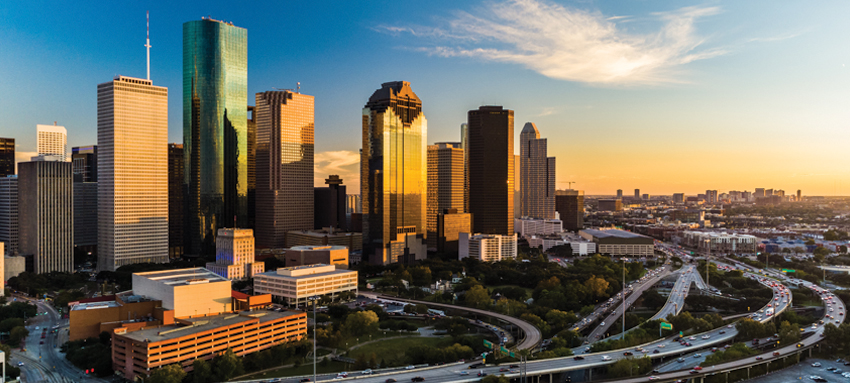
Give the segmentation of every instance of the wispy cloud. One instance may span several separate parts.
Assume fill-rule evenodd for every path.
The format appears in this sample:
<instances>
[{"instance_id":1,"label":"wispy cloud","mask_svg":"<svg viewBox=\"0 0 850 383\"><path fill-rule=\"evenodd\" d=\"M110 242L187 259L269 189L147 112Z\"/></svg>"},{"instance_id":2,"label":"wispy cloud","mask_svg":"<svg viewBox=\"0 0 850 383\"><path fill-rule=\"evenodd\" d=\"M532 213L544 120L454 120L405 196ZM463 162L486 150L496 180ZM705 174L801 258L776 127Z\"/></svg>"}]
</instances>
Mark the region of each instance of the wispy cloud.
<instances>
[{"instance_id":1,"label":"wispy cloud","mask_svg":"<svg viewBox=\"0 0 850 383\"><path fill-rule=\"evenodd\" d=\"M352 195L359 193L359 168L360 156L358 152L344 151L329 151L316 153L314 157L314 185L319 186L324 186L324 181L328 175L339 175L347 186Z\"/></svg>"},{"instance_id":2,"label":"wispy cloud","mask_svg":"<svg viewBox=\"0 0 850 383\"><path fill-rule=\"evenodd\" d=\"M697 35L694 25L697 19L720 13L719 7L688 7L669 12L651 14L653 20L659 24L657 31L645 34L630 33L617 27L617 23L629 20L630 16L606 16L601 13L569 8L543 0L507 0L490 4L472 13L456 11L454 18L437 27L385 26L377 29L386 33L397 34L408 33L431 45L414 47L414 50L442 57L469 57L489 61L519 64L551 78L596 84L633 85L684 82L679 67L688 63L724 54L724 49L703 47L705 39Z\"/></svg>"},{"instance_id":3,"label":"wispy cloud","mask_svg":"<svg viewBox=\"0 0 850 383\"><path fill-rule=\"evenodd\" d=\"M774 36L768 37L758 37L749 39L748 42L772 42L781 41L794 38L799 36L804 33L800 32L801 33L791 33Z\"/></svg>"}]
</instances>

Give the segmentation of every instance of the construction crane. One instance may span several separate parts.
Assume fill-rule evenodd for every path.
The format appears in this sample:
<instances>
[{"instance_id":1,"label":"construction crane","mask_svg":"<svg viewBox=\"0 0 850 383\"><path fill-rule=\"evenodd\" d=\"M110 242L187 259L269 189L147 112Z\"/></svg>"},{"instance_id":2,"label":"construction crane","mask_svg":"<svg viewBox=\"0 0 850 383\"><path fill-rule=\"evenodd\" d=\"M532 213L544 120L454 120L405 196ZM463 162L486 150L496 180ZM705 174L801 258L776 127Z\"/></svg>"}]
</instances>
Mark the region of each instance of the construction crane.
<instances>
[{"instance_id":1,"label":"construction crane","mask_svg":"<svg viewBox=\"0 0 850 383\"><path fill-rule=\"evenodd\" d=\"M568 183L569 187L569 189L572 189L572 184L574 183L578 183L574 181L565 181L565 183Z\"/></svg>"}]
</instances>

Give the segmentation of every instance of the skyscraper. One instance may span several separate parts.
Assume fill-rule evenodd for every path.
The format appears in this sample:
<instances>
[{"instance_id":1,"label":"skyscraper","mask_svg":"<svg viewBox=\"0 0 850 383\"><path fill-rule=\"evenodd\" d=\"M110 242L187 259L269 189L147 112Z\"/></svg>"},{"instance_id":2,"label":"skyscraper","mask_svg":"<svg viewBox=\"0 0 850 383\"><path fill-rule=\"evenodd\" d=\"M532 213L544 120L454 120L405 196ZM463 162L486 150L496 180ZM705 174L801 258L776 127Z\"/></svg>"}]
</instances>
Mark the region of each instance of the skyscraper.
<instances>
[{"instance_id":1,"label":"skyscraper","mask_svg":"<svg viewBox=\"0 0 850 383\"><path fill-rule=\"evenodd\" d=\"M371 95L362 112L361 191L363 218L363 254L374 264L388 264L398 262L410 263L417 259L423 259L427 256L425 247L427 192L427 156L426 152L427 120L422 112L422 102L405 81L386 82Z\"/></svg>"},{"instance_id":2,"label":"skyscraper","mask_svg":"<svg viewBox=\"0 0 850 383\"><path fill-rule=\"evenodd\" d=\"M89 146L72 148L72 157L73 171L75 182L97 182L97 145L91 145Z\"/></svg>"},{"instance_id":3,"label":"skyscraper","mask_svg":"<svg viewBox=\"0 0 850 383\"><path fill-rule=\"evenodd\" d=\"M71 162L58 161L58 155L56 160L43 160L19 163L19 203L19 252L27 257L27 270L38 274L47 273L52 271L73 272L73 193L72 189L73 179Z\"/></svg>"},{"instance_id":4,"label":"skyscraper","mask_svg":"<svg viewBox=\"0 0 850 383\"><path fill-rule=\"evenodd\" d=\"M469 208L469 190L468 157L468 123L462 123L460 129L461 127L461 143L460 147L463 151L464 155L463 159L464 171L464 204L462 212L467 213Z\"/></svg>"},{"instance_id":5,"label":"skyscraper","mask_svg":"<svg viewBox=\"0 0 850 383\"><path fill-rule=\"evenodd\" d=\"M183 256L185 241L184 233L185 227L185 195L186 191L184 181L184 148L183 144L172 143L168 145L168 193L169 257L173 259Z\"/></svg>"},{"instance_id":6,"label":"skyscraper","mask_svg":"<svg viewBox=\"0 0 850 383\"><path fill-rule=\"evenodd\" d=\"M256 200L256 136L257 132L256 127L256 121L254 118L254 107L249 105L246 110L251 114L247 120L248 153L247 154L248 184L247 201L248 220L247 227L253 229L255 226Z\"/></svg>"},{"instance_id":7,"label":"skyscraper","mask_svg":"<svg viewBox=\"0 0 850 383\"><path fill-rule=\"evenodd\" d=\"M513 199L514 203L514 218L522 218L522 210L521 187L522 174L521 167L521 155L514 155L513 179L514 189L513 187L514 195Z\"/></svg>"},{"instance_id":8,"label":"skyscraper","mask_svg":"<svg viewBox=\"0 0 850 383\"><path fill-rule=\"evenodd\" d=\"M432 249L438 249L437 223L439 214L443 213L446 209L455 209L462 212L464 207L464 151L459 143L443 142L427 146L427 192L428 196L427 203L427 237L428 247Z\"/></svg>"},{"instance_id":9,"label":"skyscraper","mask_svg":"<svg viewBox=\"0 0 850 383\"><path fill-rule=\"evenodd\" d=\"M567 190L560 190L556 192L555 200L556 208L563 226L563 230L567 230L575 232L583 229L584 219L584 191L571 189Z\"/></svg>"},{"instance_id":10,"label":"skyscraper","mask_svg":"<svg viewBox=\"0 0 850 383\"><path fill-rule=\"evenodd\" d=\"M801 202L802 200L801 190L799 189L798 188L796 195L796 200L797 202Z\"/></svg>"},{"instance_id":11,"label":"skyscraper","mask_svg":"<svg viewBox=\"0 0 850 383\"><path fill-rule=\"evenodd\" d=\"M280 248L289 247L286 243L286 233L295 230L312 230L314 226L314 179L314 96L286 91L268 91L256 94L256 104L254 110L257 132L256 162L257 166L256 189L256 236L257 248Z\"/></svg>"},{"instance_id":12,"label":"skyscraper","mask_svg":"<svg viewBox=\"0 0 850 383\"><path fill-rule=\"evenodd\" d=\"M5 177L0 178L0 242L4 242L6 255L10 255L17 254L19 247L18 192L18 175L10 175Z\"/></svg>"},{"instance_id":13,"label":"skyscraper","mask_svg":"<svg viewBox=\"0 0 850 383\"><path fill-rule=\"evenodd\" d=\"M638 199L637 200L641 199L640 190L641 189L635 189L634 192L634 199Z\"/></svg>"},{"instance_id":14,"label":"skyscraper","mask_svg":"<svg viewBox=\"0 0 850 383\"><path fill-rule=\"evenodd\" d=\"M623 193L622 189L618 189L616 195L617 195L617 199L622 199L623 195Z\"/></svg>"},{"instance_id":15,"label":"skyscraper","mask_svg":"<svg viewBox=\"0 0 850 383\"><path fill-rule=\"evenodd\" d=\"M15 138L0 138L0 178L16 174L15 167Z\"/></svg>"},{"instance_id":16,"label":"skyscraper","mask_svg":"<svg viewBox=\"0 0 850 383\"><path fill-rule=\"evenodd\" d=\"M348 226L346 216L346 206L347 202L346 187L343 183L343 180L337 175L330 175L325 181L326 187L318 187L314 188L314 229L320 229L330 227L339 229L343 231L348 231Z\"/></svg>"},{"instance_id":17,"label":"skyscraper","mask_svg":"<svg viewBox=\"0 0 850 383\"><path fill-rule=\"evenodd\" d=\"M716 190L706 190L706 202L709 203L717 203L718 201L718 191Z\"/></svg>"},{"instance_id":18,"label":"skyscraper","mask_svg":"<svg viewBox=\"0 0 850 383\"><path fill-rule=\"evenodd\" d=\"M215 237L217 229L225 227L246 227L248 222L248 151L247 112L247 30L222 21L205 18L183 23L183 113L184 173L187 195L186 203L188 207L185 254L213 255L215 250Z\"/></svg>"},{"instance_id":19,"label":"skyscraper","mask_svg":"<svg viewBox=\"0 0 850 383\"><path fill-rule=\"evenodd\" d=\"M57 126L54 121L54 125L37 125L37 151L39 156L53 156L57 157L62 161L66 161L67 130L62 126Z\"/></svg>"},{"instance_id":20,"label":"skyscraper","mask_svg":"<svg viewBox=\"0 0 850 383\"><path fill-rule=\"evenodd\" d=\"M541 139L535 123L527 122L520 135L520 145L521 179L520 183L521 195L521 216L540 219L555 219L555 157L547 157L547 139Z\"/></svg>"},{"instance_id":21,"label":"skyscraper","mask_svg":"<svg viewBox=\"0 0 850 383\"><path fill-rule=\"evenodd\" d=\"M91 252L95 251L98 243L98 184L95 182L83 182L77 181L77 174L74 174L73 191L74 244L75 251L80 251Z\"/></svg>"},{"instance_id":22,"label":"skyscraper","mask_svg":"<svg viewBox=\"0 0 850 383\"><path fill-rule=\"evenodd\" d=\"M98 84L98 270L112 271L124 265L149 262L160 263L168 261L168 140L168 88L153 85L151 80L117 76L112 81Z\"/></svg>"},{"instance_id":23,"label":"skyscraper","mask_svg":"<svg viewBox=\"0 0 850 383\"><path fill-rule=\"evenodd\" d=\"M674 193L672 197L673 203L679 204L683 204L685 200L684 195L684 193Z\"/></svg>"},{"instance_id":24,"label":"skyscraper","mask_svg":"<svg viewBox=\"0 0 850 383\"><path fill-rule=\"evenodd\" d=\"M513 111L499 106L483 106L478 109L468 111L469 183L470 207L469 211L472 215L474 233L510 235L514 235L514 168L515 161L513 139Z\"/></svg>"}]
</instances>

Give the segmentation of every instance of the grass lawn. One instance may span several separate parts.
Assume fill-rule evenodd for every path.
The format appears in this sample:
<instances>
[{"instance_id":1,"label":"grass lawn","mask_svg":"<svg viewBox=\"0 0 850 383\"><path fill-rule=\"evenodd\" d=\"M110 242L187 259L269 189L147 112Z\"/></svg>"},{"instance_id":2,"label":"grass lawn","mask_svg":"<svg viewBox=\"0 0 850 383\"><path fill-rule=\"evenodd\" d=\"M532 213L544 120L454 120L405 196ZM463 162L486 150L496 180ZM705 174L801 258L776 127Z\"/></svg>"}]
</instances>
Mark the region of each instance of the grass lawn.
<instances>
[{"instance_id":1,"label":"grass lawn","mask_svg":"<svg viewBox=\"0 0 850 383\"><path fill-rule=\"evenodd\" d=\"M376 342L359 347L350 351L348 356L356 359L360 354L368 358L374 352L378 361L385 360L394 360L403 355L405 350L414 346L426 346L437 347L448 341L448 338L422 337L414 337L416 338L388 339L384 341Z\"/></svg>"}]
</instances>

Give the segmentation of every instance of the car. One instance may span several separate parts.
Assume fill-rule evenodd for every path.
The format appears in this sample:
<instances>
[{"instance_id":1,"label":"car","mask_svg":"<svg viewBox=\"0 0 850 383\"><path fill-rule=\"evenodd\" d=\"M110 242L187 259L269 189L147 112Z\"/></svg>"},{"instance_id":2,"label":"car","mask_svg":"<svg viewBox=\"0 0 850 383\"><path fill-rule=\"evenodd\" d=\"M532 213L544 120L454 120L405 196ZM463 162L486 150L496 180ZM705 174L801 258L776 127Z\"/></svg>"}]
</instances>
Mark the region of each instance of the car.
<instances>
[{"instance_id":1,"label":"car","mask_svg":"<svg viewBox=\"0 0 850 383\"><path fill-rule=\"evenodd\" d=\"M691 369L690 372L692 374L696 374L700 372L694 369Z\"/></svg>"},{"instance_id":2,"label":"car","mask_svg":"<svg viewBox=\"0 0 850 383\"><path fill-rule=\"evenodd\" d=\"M461 371L460 370L459 375L469 375L469 372L464 370L465 371Z\"/></svg>"},{"instance_id":3,"label":"car","mask_svg":"<svg viewBox=\"0 0 850 383\"><path fill-rule=\"evenodd\" d=\"M758 361L763 360L763 357L759 356L758 356L754 359Z\"/></svg>"},{"instance_id":4,"label":"car","mask_svg":"<svg viewBox=\"0 0 850 383\"><path fill-rule=\"evenodd\" d=\"M725 330L721 330L720 332L719 330L719 334L724 334L727 332Z\"/></svg>"},{"instance_id":5,"label":"car","mask_svg":"<svg viewBox=\"0 0 850 383\"><path fill-rule=\"evenodd\" d=\"M656 349L653 351L653 354L657 354L660 353L660 350Z\"/></svg>"},{"instance_id":6,"label":"car","mask_svg":"<svg viewBox=\"0 0 850 383\"><path fill-rule=\"evenodd\" d=\"M779 356L780 354L780 352L779 351L775 351L774 353L773 351L773 356Z\"/></svg>"},{"instance_id":7,"label":"car","mask_svg":"<svg viewBox=\"0 0 850 383\"><path fill-rule=\"evenodd\" d=\"M578 355L573 358L573 359L577 361L582 360L586 359L585 358L581 356L578 356Z\"/></svg>"},{"instance_id":8,"label":"car","mask_svg":"<svg viewBox=\"0 0 850 383\"><path fill-rule=\"evenodd\" d=\"M823 365L819 362L816 362L811 364L812 367L820 367Z\"/></svg>"},{"instance_id":9,"label":"car","mask_svg":"<svg viewBox=\"0 0 850 383\"><path fill-rule=\"evenodd\" d=\"M699 353L695 354L693 357L695 358L699 358L703 356Z\"/></svg>"},{"instance_id":10,"label":"car","mask_svg":"<svg viewBox=\"0 0 850 383\"><path fill-rule=\"evenodd\" d=\"M803 347L804 346L803 343L797 343L796 347L799 348Z\"/></svg>"},{"instance_id":11,"label":"car","mask_svg":"<svg viewBox=\"0 0 850 383\"><path fill-rule=\"evenodd\" d=\"M606 355L603 355L601 359L603 360L601 361L608 361L612 360L610 356Z\"/></svg>"},{"instance_id":12,"label":"car","mask_svg":"<svg viewBox=\"0 0 850 383\"><path fill-rule=\"evenodd\" d=\"M677 362L681 363L685 361L685 359L680 357L680 358L677 359Z\"/></svg>"},{"instance_id":13,"label":"car","mask_svg":"<svg viewBox=\"0 0 850 383\"><path fill-rule=\"evenodd\" d=\"M337 378L344 378L348 377L348 373L346 372L340 372L337 374Z\"/></svg>"},{"instance_id":14,"label":"car","mask_svg":"<svg viewBox=\"0 0 850 383\"><path fill-rule=\"evenodd\" d=\"M603 322L600 323L600 326L604 326L605 324L604 320Z\"/></svg>"},{"instance_id":15,"label":"car","mask_svg":"<svg viewBox=\"0 0 850 383\"><path fill-rule=\"evenodd\" d=\"M651 381L657 380L660 379L659 377L655 376L649 376L648 380L649 379Z\"/></svg>"},{"instance_id":16,"label":"car","mask_svg":"<svg viewBox=\"0 0 850 383\"><path fill-rule=\"evenodd\" d=\"M44 343L44 341L40 341L41 342L39 344L43 345Z\"/></svg>"},{"instance_id":17,"label":"car","mask_svg":"<svg viewBox=\"0 0 850 383\"><path fill-rule=\"evenodd\" d=\"M633 352L627 351L622 354L625 356L631 356L634 354L632 353Z\"/></svg>"},{"instance_id":18,"label":"car","mask_svg":"<svg viewBox=\"0 0 850 383\"><path fill-rule=\"evenodd\" d=\"M503 367L501 368L500 368L499 372L509 372L510 370L509 368Z\"/></svg>"},{"instance_id":19,"label":"car","mask_svg":"<svg viewBox=\"0 0 850 383\"><path fill-rule=\"evenodd\" d=\"M482 377L487 376L487 373L482 372L484 371L479 371L477 375L478 377Z\"/></svg>"},{"instance_id":20,"label":"car","mask_svg":"<svg viewBox=\"0 0 850 383\"><path fill-rule=\"evenodd\" d=\"M474 363L476 364L471 364L469 367L469 369L473 369L477 368L482 367L486 364L482 363Z\"/></svg>"},{"instance_id":21,"label":"car","mask_svg":"<svg viewBox=\"0 0 850 383\"><path fill-rule=\"evenodd\" d=\"M304 378L300 380L300 383L304 383L309 382L312 380L309 378Z\"/></svg>"},{"instance_id":22,"label":"car","mask_svg":"<svg viewBox=\"0 0 850 383\"><path fill-rule=\"evenodd\" d=\"M701 366L697 366L692 369L699 371L703 369L702 368Z\"/></svg>"},{"instance_id":23,"label":"car","mask_svg":"<svg viewBox=\"0 0 850 383\"><path fill-rule=\"evenodd\" d=\"M421 377L422 376L418 376L410 379L412 380L410 381L415 382L420 382L425 381L425 378Z\"/></svg>"},{"instance_id":24,"label":"car","mask_svg":"<svg viewBox=\"0 0 850 383\"><path fill-rule=\"evenodd\" d=\"M688 337L689 340L696 340L696 337L692 336Z\"/></svg>"},{"instance_id":25,"label":"car","mask_svg":"<svg viewBox=\"0 0 850 383\"><path fill-rule=\"evenodd\" d=\"M18 364L16 365L20 366L24 366L24 362L18 362Z\"/></svg>"},{"instance_id":26,"label":"car","mask_svg":"<svg viewBox=\"0 0 850 383\"><path fill-rule=\"evenodd\" d=\"M373 373L374 372L370 369L366 369L361 372L361 374L365 375L369 375Z\"/></svg>"},{"instance_id":27,"label":"car","mask_svg":"<svg viewBox=\"0 0 850 383\"><path fill-rule=\"evenodd\" d=\"M415 366L413 365L409 365L405 367L405 370L411 370L415 369Z\"/></svg>"}]
</instances>

